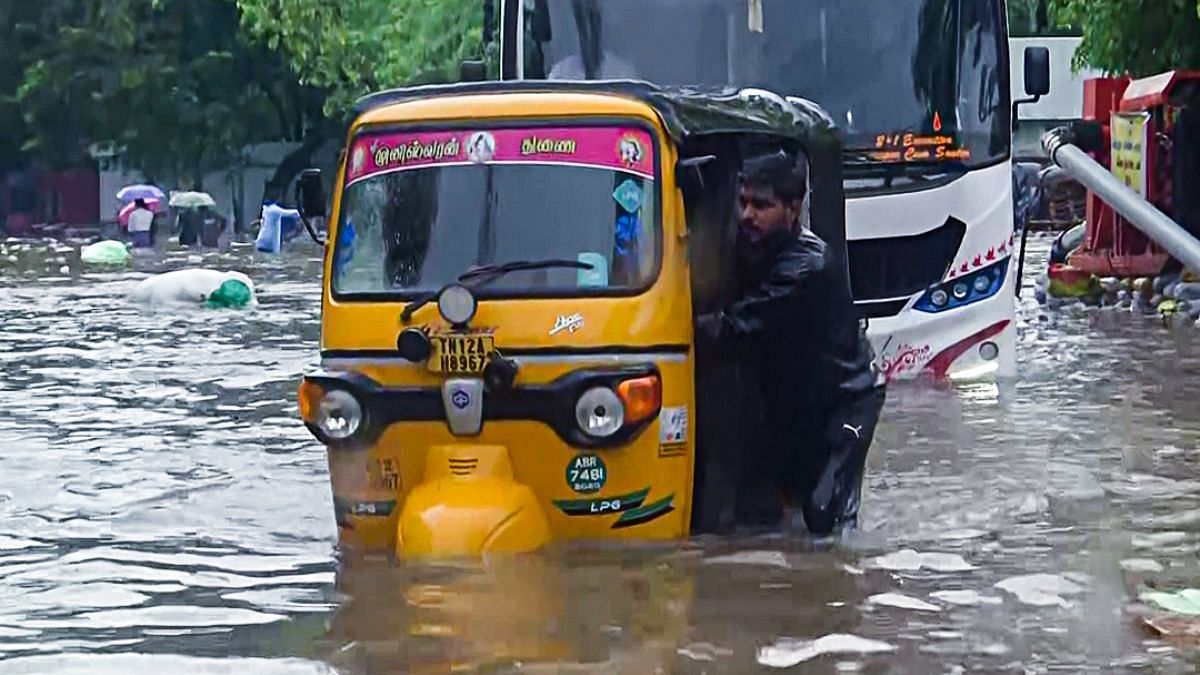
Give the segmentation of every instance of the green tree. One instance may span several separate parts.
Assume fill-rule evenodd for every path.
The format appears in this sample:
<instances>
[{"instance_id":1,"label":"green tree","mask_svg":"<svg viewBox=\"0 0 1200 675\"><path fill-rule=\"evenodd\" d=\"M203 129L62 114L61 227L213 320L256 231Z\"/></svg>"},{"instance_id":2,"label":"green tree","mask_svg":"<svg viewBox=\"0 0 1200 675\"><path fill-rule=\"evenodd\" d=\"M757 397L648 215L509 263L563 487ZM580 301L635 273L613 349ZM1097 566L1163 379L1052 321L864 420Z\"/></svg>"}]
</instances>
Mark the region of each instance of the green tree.
<instances>
[{"instance_id":1,"label":"green tree","mask_svg":"<svg viewBox=\"0 0 1200 675\"><path fill-rule=\"evenodd\" d=\"M1051 11L1052 0L1007 0L1007 5L1010 35L1017 37L1079 36L1080 32L1078 27L1069 24L1061 25L1055 21Z\"/></svg>"},{"instance_id":2,"label":"green tree","mask_svg":"<svg viewBox=\"0 0 1200 675\"><path fill-rule=\"evenodd\" d=\"M1059 25L1076 25L1082 28L1083 41L1075 56L1075 67L1088 66L1115 74L1128 74L1138 77L1174 69L1200 69L1200 2L1196 0L1051 0L1052 13Z\"/></svg>"},{"instance_id":3,"label":"green tree","mask_svg":"<svg viewBox=\"0 0 1200 675\"><path fill-rule=\"evenodd\" d=\"M321 91L301 85L289 66L265 47L243 41L235 0L42 0L17 28L22 34L42 36L24 47L27 60L17 98L28 130L24 149L56 165L79 163L92 143L109 143L124 149L117 161L160 181L184 175L196 180L208 172L238 165L244 148L251 143L304 140L309 131L323 123Z\"/></svg>"},{"instance_id":4,"label":"green tree","mask_svg":"<svg viewBox=\"0 0 1200 675\"><path fill-rule=\"evenodd\" d=\"M13 0L0 0L0 175L18 165L26 157L22 149L28 137L28 133L18 96L25 68L30 64L30 52L36 48L42 37L36 30L32 30L40 10L38 4Z\"/></svg>"},{"instance_id":5,"label":"green tree","mask_svg":"<svg viewBox=\"0 0 1200 675\"><path fill-rule=\"evenodd\" d=\"M244 27L272 49L284 49L304 84L328 90L327 113L342 114L357 97L381 89L415 83L441 82L454 80L461 60L480 56L484 2L478 0L253 0L238 0Z\"/></svg>"}]
</instances>

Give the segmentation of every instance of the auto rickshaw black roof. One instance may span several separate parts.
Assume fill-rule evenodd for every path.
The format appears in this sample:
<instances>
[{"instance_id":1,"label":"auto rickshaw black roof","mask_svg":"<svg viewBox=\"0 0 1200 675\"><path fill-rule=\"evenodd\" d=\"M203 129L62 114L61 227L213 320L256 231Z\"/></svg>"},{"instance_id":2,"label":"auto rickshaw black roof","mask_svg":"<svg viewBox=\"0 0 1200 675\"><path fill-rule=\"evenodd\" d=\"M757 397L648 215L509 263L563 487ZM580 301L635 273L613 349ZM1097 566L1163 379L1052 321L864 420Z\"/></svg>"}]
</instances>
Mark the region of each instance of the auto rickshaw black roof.
<instances>
[{"instance_id":1,"label":"auto rickshaw black roof","mask_svg":"<svg viewBox=\"0 0 1200 675\"><path fill-rule=\"evenodd\" d=\"M806 148L817 139L813 137L832 133L834 128L831 119L817 104L802 100L794 107L799 117L788 113L769 101L759 98L742 99L735 89L668 88L636 80L581 81L509 80L414 86L383 91L362 97L354 104L355 115L384 106L421 98L486 94L531 93L584 93L617 95L641 101L649 105L661 116L667 131L676 143L682 145L694 137L709 135L762 135L797 140Z\"/></svg>"}]
</instances>

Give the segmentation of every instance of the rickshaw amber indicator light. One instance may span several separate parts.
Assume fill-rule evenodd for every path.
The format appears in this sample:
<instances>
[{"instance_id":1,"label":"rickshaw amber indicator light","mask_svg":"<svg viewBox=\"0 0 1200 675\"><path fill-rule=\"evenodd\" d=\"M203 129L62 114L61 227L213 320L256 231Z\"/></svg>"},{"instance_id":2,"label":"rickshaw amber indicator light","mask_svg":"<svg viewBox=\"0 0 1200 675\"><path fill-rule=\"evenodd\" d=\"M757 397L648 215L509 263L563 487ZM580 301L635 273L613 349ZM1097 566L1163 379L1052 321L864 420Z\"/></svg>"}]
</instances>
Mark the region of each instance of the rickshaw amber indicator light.
<instances>
[{"instance_id":1,"label":"rickshaw amber indicator light","mask_svg":"<svg viewBox=\"0 0 1200 675\"><path fill-rule=\"evenodd\" d=\"M298 394L299 411L302 419L309 422L314 421L317 408L320 401L324 394L324 390L318 385L307 379L303 379L299 387Z\"/></svg>"},{"instance_id":2,"label":"rickshaw amber indicator light","mask_svg":"<svg viewBox=\"0 0 1200 675\"><path fill-rule=\"evenodd\" d=\"M658 375L653 375L624 381L617 386L617 393L624 406L626 423L636 423L652 417L660 411L662 398L661 381Z\"/></svg>"}]
</instances>

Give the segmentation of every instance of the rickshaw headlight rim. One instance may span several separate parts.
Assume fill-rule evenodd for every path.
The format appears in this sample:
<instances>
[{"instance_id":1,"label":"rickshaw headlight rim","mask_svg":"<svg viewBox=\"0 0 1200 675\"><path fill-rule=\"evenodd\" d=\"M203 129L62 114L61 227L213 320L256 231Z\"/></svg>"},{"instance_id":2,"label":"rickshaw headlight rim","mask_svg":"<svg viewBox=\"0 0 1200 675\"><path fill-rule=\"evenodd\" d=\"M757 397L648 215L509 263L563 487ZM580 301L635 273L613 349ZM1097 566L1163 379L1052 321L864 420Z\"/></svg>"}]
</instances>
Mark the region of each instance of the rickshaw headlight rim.
<instances>
[{"instance_id":1,"label":"rickshaw headlight rim","mask_svg":"<svg viewBox=\"0 0 1200 675\"><path fill-rule=\"evenodd\" d=\"M596 387L583 392L576 404L576 421L581 431L592 438L607 438L617 433L624 424L624 406L616 393L607 387Z\"/></svg>"},{"instance_id":2,"label":"rickshaw headlight rim","mask_svg":"<svg viewBox=\"0 0 1200 675\"><path fill-rule=\"evenodd\" d=\"M474 317L478 306L477 300L468 288L459 284L452 284L443 289L439 294L437 301L439 312L446 321L455 326L464 325Z\"/></svg>"},{"instance_id":3,"label":"rickshaw headlight rim","mask_svg":"<svg viewBox=\"0 0 1200 675\"><path fill-rule=\"evenodd\" d=\"M317 407L315 423L322 433L330 439L337 441L345 440L351 437L361 428L363 421L363 412L362 407L357 398L345 390L335 389L325 393Z\"/></svg>"}]
</instances>

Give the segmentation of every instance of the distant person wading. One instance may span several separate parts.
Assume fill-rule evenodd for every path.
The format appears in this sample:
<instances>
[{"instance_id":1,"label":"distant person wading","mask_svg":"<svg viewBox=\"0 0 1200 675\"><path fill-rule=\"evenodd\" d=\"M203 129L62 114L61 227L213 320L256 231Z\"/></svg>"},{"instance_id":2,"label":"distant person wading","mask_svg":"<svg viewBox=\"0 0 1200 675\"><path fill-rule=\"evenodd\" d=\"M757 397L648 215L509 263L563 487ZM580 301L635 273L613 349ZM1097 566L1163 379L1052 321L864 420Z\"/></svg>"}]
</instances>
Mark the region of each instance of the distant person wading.
<instances>
[{"instance_id":1,"label":"distant person wading","mask_svg":"<svg viewBox=\"0 0 1200 675\"><path fill-rule=\"evenodd\" d=\"M135 208L130 214L128 220L128 229L132 243L136 247L149 247L154 245L155 241L154 220L154 214L149 208L144 199L140 198L135 201Z\"/></svg>"}]
</instances>

